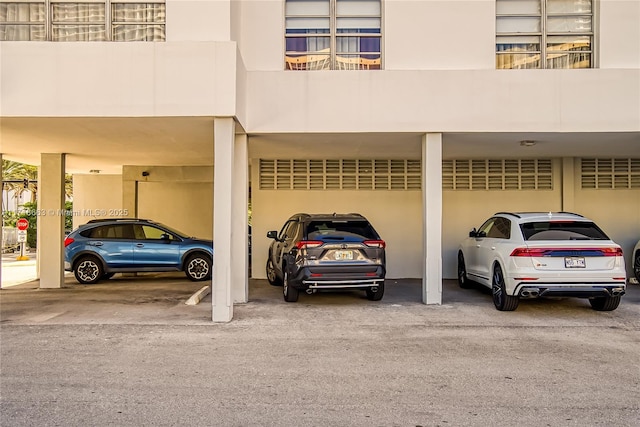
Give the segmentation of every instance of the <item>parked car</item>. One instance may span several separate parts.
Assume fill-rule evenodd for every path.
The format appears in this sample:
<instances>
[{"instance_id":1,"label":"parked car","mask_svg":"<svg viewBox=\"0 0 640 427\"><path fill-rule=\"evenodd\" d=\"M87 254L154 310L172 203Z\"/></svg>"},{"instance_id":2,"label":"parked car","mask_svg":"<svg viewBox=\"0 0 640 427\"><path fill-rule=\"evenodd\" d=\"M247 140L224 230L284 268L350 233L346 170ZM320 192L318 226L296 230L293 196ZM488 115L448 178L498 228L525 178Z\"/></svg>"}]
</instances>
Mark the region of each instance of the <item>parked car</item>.
<instances>
[{"instance_id":1,"label":"parked car","mask_svg":"<svg viewBox=\"0 0 640 427\"><path fill-rule=\"evenodd\" d=\"M569 297L588 298L592 308L601 311L611 311L617 308L626 289L626 270L621 247L610 239L594 222L577 214L567 213L512 213L500 212L491 217L477 229L473 229L459 247L458 256L458 281L461 288L470 287L471 282L476 282L491 289L495 306L500 311L511 311L517 309L520 299L546 297Z\"/></svg>"},{"instance_id":2,"label":"parked car","mask_svg":"<svg viewBox=\"0 0 640 427\"><path fill-rule=\"evenodd\" d=\"M115 273L132 272L184 271L189 280L198 281L211 279L213 251L213 241L191 237L160 223L143 219L120 218L92 220L73 231L65 238L65 270L73 271L78 283L90 284L112 277Z\"/></svg>"},{"instance_id":3,"label":"parked car","mask_svg":"<svg viewBox=\"0 0 640 427\"><path fill-rule=\"evenodd\" d=\"M374 301L382 299L384 292L384 283L386 271L385 243L368 220L358 213L342 214L316 214L298 213L288 219L279 232L270 230L266 236L273 240L269 248L266 270L268 280L271 285L283 285L284 301L293 302L298 300L299 292L304 291L310 294L320 290L349 289L357 289L364 290L368 299Z\"/></svg>"},{"instance_id":4,"label":"parked car","mask_svg":"<svg viewBox=\"0 0 640 427\"><path fill-rule=\"evenodd\" d=\"M635 277L639 285L640 283L640 239L635 246L633 252L633 269Z\"/></svg>"}]
</instances>

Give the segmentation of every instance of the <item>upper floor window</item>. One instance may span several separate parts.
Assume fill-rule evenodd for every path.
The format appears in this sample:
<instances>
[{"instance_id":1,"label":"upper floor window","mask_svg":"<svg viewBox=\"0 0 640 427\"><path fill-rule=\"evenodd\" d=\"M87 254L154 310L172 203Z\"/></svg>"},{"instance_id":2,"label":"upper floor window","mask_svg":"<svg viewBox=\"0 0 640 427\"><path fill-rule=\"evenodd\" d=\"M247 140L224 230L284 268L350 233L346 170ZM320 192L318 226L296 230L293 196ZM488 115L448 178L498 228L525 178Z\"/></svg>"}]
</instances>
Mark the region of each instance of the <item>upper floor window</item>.
<instances>
[{"instance_id":1,"label":"upper floor window","mask_svg":"<svg viewBox=\"0 0 640 427\"><path fill-rule=\"evenodd\" d=\"M285 37L286 50L285 55L285 68L291 70L365 70L381 68L381 0L286 0L285 9L286 32Z\"/></svg>"},{"instance_id":2,"label":"upper floor window","mask_svg":"<svg viewBox=\"0 0 640 427\"><path fill-rule=\"evenodd\" d=\"M592 68L594 64L593 52L594 24L593 0L496 0L496 69L535 69L546 68L553 69Z\"/></svg>"},{"instance_id":3,"label":"upper floor window","mask_svg":"<svg viewBox=\"0 0 640 427\"><path fill-rule=\"evenodd\" d=\"M158 41L165 41L165 1L142 3L123 0L87 0L83 2L72 2L56 0L10 0L12 1L0 0L0 41Z\"/></svg>"}]
</instances>

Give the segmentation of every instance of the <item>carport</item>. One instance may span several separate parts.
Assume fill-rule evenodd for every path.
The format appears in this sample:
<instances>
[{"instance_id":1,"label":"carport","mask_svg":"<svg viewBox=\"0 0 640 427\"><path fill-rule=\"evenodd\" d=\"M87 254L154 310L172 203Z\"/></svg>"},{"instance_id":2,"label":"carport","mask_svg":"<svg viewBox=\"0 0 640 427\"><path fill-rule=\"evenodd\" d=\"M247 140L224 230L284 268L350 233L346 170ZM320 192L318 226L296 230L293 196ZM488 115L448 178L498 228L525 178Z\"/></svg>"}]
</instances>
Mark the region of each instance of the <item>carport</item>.
<instances>
[{"instance_id":1,"label":"carport","mask_svg":"<svg viewBox=\"0 0 640 427\"><path fill-rule=\"evenodd\" d=\"M637 133L345 133L247 134L235 120L223 117L141 118L1 118L4 158L40 165L39 211L54 215L40 215L38 227L41 236L63 236L62 214L64 172L73 174L77 189L74 199L74 219L79 225L97 213L124 213L128 216L150 216L196 235L214 235L216 248L212 299L213 321L229 321L233 316L233 304L248 302L247 209L250 181L253 235L252 278L263 278L267 230L279 228L291 213L302 211L358 211L371 219L388 242L389 278L421 278L423 304L441 304L443 278L454 278L456 244L475 226L497 210L557 210L576 211L597 220L628 254L638 238L629 228L640 230L638 149L640 141ZM38 255L41 288L56 288L62 286L62 248L57 239L41 238ZM609 161L614 162L610 173L603 166L595 175L627 176L627 188L585 188L583 182L592 162ZM610 206L616 205L616 216L611 215ZM505 184L515 178L515 188ZM624 163L628 169L613 170ZM490 170L500 163L501 170Z\"/></svg>"}]
</instances>

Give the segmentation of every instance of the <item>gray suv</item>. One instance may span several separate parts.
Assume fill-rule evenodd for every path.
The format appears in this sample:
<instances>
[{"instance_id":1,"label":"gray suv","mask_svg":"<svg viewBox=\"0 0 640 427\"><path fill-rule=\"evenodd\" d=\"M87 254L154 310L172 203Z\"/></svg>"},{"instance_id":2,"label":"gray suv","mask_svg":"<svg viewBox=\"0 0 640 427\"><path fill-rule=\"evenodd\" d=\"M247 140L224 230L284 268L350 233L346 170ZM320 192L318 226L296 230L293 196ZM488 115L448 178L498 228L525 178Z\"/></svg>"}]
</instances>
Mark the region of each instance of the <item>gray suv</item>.
<instances>
[{"instance_id":1,"label":"gray suv","mask_svg":"<svg viewBox=\"0 0 640 427\"><path fill-rule=\"evenodd\" d=\"M297 302L300 290L310 294L320 290L353 289L364 290L368 299L374 301L382 299L384 292L384 281L386 272L385 243L367 219L358 213L340 214L315 214L299 213L290 217L279 231L269 231L266 236L274 241L270 244L266 268L266 272L269 283L273 285L282 285L284 300L288 302Z\"/></svg>"}]
</instances>

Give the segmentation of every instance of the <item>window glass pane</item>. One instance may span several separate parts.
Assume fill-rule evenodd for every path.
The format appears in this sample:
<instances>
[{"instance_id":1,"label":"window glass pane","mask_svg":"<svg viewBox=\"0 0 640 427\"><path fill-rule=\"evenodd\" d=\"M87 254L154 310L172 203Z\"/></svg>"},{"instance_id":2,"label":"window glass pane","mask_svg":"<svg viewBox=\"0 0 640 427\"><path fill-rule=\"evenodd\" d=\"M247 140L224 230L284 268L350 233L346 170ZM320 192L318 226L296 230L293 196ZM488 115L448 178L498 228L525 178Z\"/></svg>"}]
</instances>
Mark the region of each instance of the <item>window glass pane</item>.
<instances>
[{"instance_id":1,"label":"window glass pane","mask_svg":"<svg viewBox=\"0 0 640 427\"><path fill-rule=\"evenodd\" d=\"M534 36L530 36L520 37L515 36L511 37L497 37L496 46L496 52L509 52L540 51L540 37Z\"/></svg>"},{"instance_id":2,"label":"window glass pane","mask_svg":"<svg viewBox=\"0 0 640 427\"><path fill-rule=\"evenodd\" d=\"M62 25L54 24L52 27L52 41L105 41L106 39L105 29L104 25Z\"/></svg>"},{"instance_id":3,"label":"window glass pane","mask_svg":"<svg viewBox=\"0 0 640 427\"><path fill-rule=\"evenodd\" d=\"M557 51L591 51L591 36L549 36L547 39L547 49Z\"/></svg>"},{"instance_id":4,"label":"window glass pane","mask_svg":"<svg viewBox=\"0 0 640 427\"><path fill-rule=\"evenodd\" d=\"M22 25L0 24L0 41L45 41L45 36L44 25Z\"/></svg>"},{"instance_id":5,"label":"window glass pane","mask_svg":"<svg viewBox=\"0 0 640 427\"><path fill-rule=\"evenodd\" d=\"M336 14L339 16L380 16L381 12L380 0L337 0L336 7Z\"/></svg>"},{"instance_id":6,"label":"window glass pane","mask_svg":"<svg viewBox=\"0 0 640 427\"><path fill-rule=\"evenodd\" d=\"M345 29L377 29L379 33L380 23L380 18L371 18L352 17L348 18L337 18L336 23L338 31Z\"/></svg>"},{"instance_id":7,"label":"window glass pane","mask_svg":"<svg viewBox=\"0 0 640 427\"><path fill-rule=\"evenodd\" d=\"M44 22L44 3L0 3L0 22Z\"/></svg>"},{"instance_id":8,"label":"window glass pane","mask_svg":"<svg viewBox=\"0 0 640 427\"><path fill-rule=\"evenodd\" d=\"M52 6L52 22L105 22L105 4L93 3L54 3Z\"/></svg>"},{"instance_id":9,"label":"window glass pane","mask_svg":"<svg viewBox=\"0 0 640 427\"><path fill-rule=\"evenodd\" d=\"M591 0L547 0L547 14L562 13L590 13L592 10Z\"/></svg>"},{"instance_id":10,"label":"window glass pane","mask_svg":"<svg viewBox=\"0 0 640 427\"><path fill-rule=\"evenodd\" d=\"M591 68L591 52L578 52L576 53L554 53L547 55L547 68L558 69L566 69Z\"/></svg>"},{"instance_id":11,"label":"window glass pane","mask_svg":"<svg viewBox=\"0 0 640 427\"><path fill-rule=\"evenodd\" d=\"M113 41L165 41L165 25L155 25L142 24L138 25L130 25L114 24L112 27L112 35Z\"/></svg>"},{"instance_id":12,"label":"window glass pane","mask_svg":"<svg viewBox=\"0 0 640 427\"><path fill-rule=\"evenodd\" d=\"M535 69L541 67L540 54L538 53L532 53L528 54L496 54L496 69Z\"/></svg>"},{"instance_id":13,"label":"window glass pane","mask_svg":"<svg viewBox=\"0 0 640 427\"><path fill-rule=\"evenodd\" d=\"M496 26L497 33L533 33L541 31L541 19L532 17L497 17Z\"/></svg>"},{"instance_id":14,"label":"window glass pane","mask_svg":"<svg viewBox=\"0 0 640 427\"><path fill-rule=\"evenodd\" d=\"M285 6L285 13L287 17L292 16L330 16L330 4L329 0L287 0Z\"/></svg>"},{"instance_id":15,"label":"window glass pane","mask_svg":"<svg viewBox=\"0 0 640 427\"><path fill-rule=\"evenodd\" d=\"M291 29L315 29L317 30L312 32L329 32L330 22L329 18L286 18L286 23L287 33Z\"/></svg>"},{"instance_id":16,"label":"window glass pane","mask_svg":"<svg viewBox=\"0 0 640 427\"><path fill-rule=\"evenodd\" d=\"M165 21L165 4L155 3L144 3L140 4L132 3L120 3L118 4L113 4L113 13L112 20L115 22L153 22L160 23Z\"/></svg>"},{"instance_id":17,"label":"window glass pane","mask_svg":"<svg viewBox=\"0 0 640 427\"><path fill-rule=\"evenodd\" d=\"M533 15L541 13L541 4L540 0L497 0L496 5L496 13L500 15L503 14L528 14Z\"/></svg>"},{"instance_id":18,"label":"window glass pane","mask_svg":"<svg viewBox=\"0 0 640 427\"><path fill-rule=\"evenodd\" d=\"M551 33L558 32L590 32L592 27L591 25L592 21L591 16L576 16L574 17L548 17L547 22L547 31Z\"/></svg>"}]
</instances>

